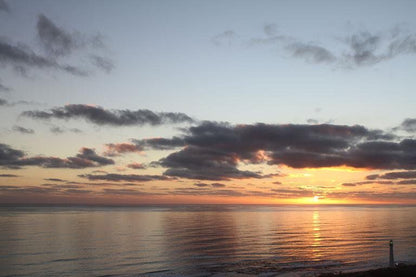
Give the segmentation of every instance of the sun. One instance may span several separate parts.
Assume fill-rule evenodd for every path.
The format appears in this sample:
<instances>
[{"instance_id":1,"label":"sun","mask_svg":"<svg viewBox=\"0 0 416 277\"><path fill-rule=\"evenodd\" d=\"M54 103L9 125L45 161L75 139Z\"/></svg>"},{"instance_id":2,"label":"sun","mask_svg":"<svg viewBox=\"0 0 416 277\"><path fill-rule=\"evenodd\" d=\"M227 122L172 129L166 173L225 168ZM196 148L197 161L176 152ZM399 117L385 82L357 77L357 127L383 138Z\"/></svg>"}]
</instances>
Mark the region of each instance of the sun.
<instances>
[{"instance_id":1,"label":"sun","mask_svg":"<svg viewBox=\"0 0 416 277\"><path fill-rule=\"evenodd\" d=\"M316 202L320 201L319 200L319 195L318 197L317 195L313 197L313 201Z\"/></svg>"}]
</instances>

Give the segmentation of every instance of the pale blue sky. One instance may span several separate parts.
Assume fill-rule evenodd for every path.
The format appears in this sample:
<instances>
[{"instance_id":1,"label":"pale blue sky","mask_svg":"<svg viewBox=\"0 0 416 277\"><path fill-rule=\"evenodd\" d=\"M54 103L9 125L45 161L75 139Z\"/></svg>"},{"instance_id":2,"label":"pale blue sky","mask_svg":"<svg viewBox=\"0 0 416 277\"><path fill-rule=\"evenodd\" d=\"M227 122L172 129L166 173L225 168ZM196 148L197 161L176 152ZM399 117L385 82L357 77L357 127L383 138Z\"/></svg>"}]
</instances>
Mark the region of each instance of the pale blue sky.
<instances>
[{"instance_id":1,"label":"pale blue sky","mask_svg":"<svg viewBox=\"0 0 416 277\"><path fill-rule=\"evenodd\" d=\"M358 31L387 32L397 26L412 32L416 29L416 22L413 12L416 8L415 1L188 1L13 1L9 3L11 10L9 14L1 13L1 34L14 42L23 42L36 48L35 27L38 14L43 13L57 25L68 30L90 35L101 33L108 48L103 51L112 58L116 66L111 74L96 73L89 78L80 78L59 73L31 72L32 78L22 78L3 69L1 73L2 81L15 89L9 98L35 100L55 106L71 103L98 104L108 108L144 108L184 112L200 119L231 121L236 123L265 122L284 123L289 122L302 123L309 118L348 124L368 124L375 127L390 127L400 123L403 118L414 116L413 108L415 85L413 78L416 74L416 55L404 55L370 66L363 66L350 70L331 64L320 64L308 63L301 59L292 58L291 54L271 45L261 46L248 46L246 42L253 38L265 38L264 26L275 23L277 33L296 38L304 42L313 42L342 52L340 39ZM227 30L235 31L236 37L230 44L218 46L211 42L213 38Z\"/></svg>"}]
</instances>

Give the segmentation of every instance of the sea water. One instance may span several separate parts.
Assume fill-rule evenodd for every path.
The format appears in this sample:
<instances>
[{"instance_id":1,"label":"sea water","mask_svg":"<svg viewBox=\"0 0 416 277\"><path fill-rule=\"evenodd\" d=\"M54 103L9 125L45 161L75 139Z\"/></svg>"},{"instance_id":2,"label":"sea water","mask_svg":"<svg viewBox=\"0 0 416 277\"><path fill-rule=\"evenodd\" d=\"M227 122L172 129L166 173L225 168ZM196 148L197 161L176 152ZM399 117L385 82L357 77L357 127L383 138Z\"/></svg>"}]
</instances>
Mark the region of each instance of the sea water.
<instances>
[{"instance_id":1,"label":"sea water","mask_svg":"<svg viewBox=\"0 0 416 277\"><path fill-rule=\"evenodd\" d=\"M177 205L172 206L120 207L0 207L0 276L117 276L121 275L176 276L225 276L237 273L272 276L290 272L304 273L335 272L389 266L389 239L394 240L394 252L396 261L416 263L416 207L412 206L268 206L226 205Z\"/></svg>"}]
</instances>

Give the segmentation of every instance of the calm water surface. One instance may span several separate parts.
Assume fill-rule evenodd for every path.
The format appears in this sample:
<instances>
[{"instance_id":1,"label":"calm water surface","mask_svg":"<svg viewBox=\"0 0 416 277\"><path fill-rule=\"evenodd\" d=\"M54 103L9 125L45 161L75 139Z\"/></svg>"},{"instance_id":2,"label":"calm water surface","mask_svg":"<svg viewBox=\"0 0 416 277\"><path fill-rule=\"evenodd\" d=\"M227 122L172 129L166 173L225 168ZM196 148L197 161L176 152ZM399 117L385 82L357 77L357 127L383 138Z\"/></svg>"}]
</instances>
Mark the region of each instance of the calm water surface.
<instances>
[{"instance_id":1,"label":"calm water surface","mask_svg":"<svg viewBox=\"0 0 416 277\"><path fill-rule=\"evenodd\" d=\"M416 207L336 207L250 206L176 206L120 208L74 207L38 207L0 208L0 276L98 276L107 275L198 276L227 275L233 272L255 274L273 273L277 275L290 271L299 272L322 272L384 266L388 265L388 240L393 239L396 260L416 263Z\"/></svg>"}]
</instances>

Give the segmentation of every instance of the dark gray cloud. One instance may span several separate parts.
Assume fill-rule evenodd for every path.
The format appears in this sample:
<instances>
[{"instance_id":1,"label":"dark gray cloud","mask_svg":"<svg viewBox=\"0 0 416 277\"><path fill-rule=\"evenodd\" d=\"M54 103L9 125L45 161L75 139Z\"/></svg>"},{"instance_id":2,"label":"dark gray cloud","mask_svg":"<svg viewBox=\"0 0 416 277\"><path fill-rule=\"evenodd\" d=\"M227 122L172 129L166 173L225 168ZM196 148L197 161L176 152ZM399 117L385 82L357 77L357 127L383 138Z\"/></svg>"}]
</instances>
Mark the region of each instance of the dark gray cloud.
<instances>
[{"instance_id":1,"label":"dark gray cloud","mask_svg":"<svg viewBox=\"0 0 416 277\"><path fill-rule=\"evenodd\" d=\"M237 168L238 162L237 157L231 153L227 153L217 149L210 149L192 146L188 146L180 151L172 154L162 159L159 163L161 166L169 168L164 173L165 175L191 179L208 180L222 180L250 178L264 178L261 174L249 171L242 171Z\"/></svg>"},{"instance_id":2,"label":"dark gray cloud","mask_svg":"<svg viewBox=\"0 0 416 277\"><path fill-rule=\"evenodd\" d=\"M101 107L78 104L73 104L62 107L54 108L47 111L26 111L21 114L23 116L30 117L34 119L83 119L88 121L97 125L122 126L131 126L136 125L141 126L146 124L154 126L164 124L189 123L195 122L192 118L183 113L163 112L153 112L149 110L107 110Z\"/></svg>"},{"instance_id":3,"label":"dark gray cloud","mask_svg":"<svg viewBox=\"0 0 416 277\"><path fill-rule=\"evenodd\" d=\"M180 150L169 155L153 165L158 165L168 169L163 173L168 176L202 180L223 180L249 178L263 178L272 177L258 172L238 170L239 163L257 164L266 162L271 165L286 165L294 168L348 166L359 168L394 169L407 169L416 168L416 141L409 139L398 141L394 135L377 130L370 130L362 126L352 126L325 124L315 125L276 125L268 124L238 125L234 126L226 123L204 122L199 125L189 128L181 138L172 138L172 144L179 145L183 143L185 147ZM161 145L169 145L169 140L163 140Z\"/></svg>"},{"instance_id":4,"label":"dark gray cloud","mask_svg":"<svg viewBox=\"0 0 416 277\"><path fill-rule=\"evenodd\" d=\"M62 56L70 54L72 50L78 47L77 39L70 34L66 31L61 28L57 27L53 22L41 13L38 17L37 28L38 36L42 45L49 54L56 56Z\"/></svg>"},{"instance_id":5,"label":"dark gray cloud","mask_svg":"<svg viewBox=\"0 0 416 277\"><path fill-rule=\"evenodd\" d=\"M154 192L151 193L137 190L133 189L118 189L106 188L102 190L104 194L117 195L158 195L158 193L154 193Z\"/></svg>"},{"instance_id":6,"label":"dark gray cloud","mask_svg":"<svg viewBox=\"0 0 416 277\"><path fill-rule=\"evenodd\" d=\"M68 129L56 126L52 126L50 129L51 132L55 134L62 134L67 132L78 133L82 133L82 130L81 130L77 128L72 128Z\"/></svg>"},{"instance_id":7,"label":"dark gray cloud","mask_svg":"<svg viewBox=\"0 0 416 277\"><path fill-rule=\"evenodd\" d=\"M169 139L165 138L153 138L138 140L133 140L133 144L134 143L139 147L143 149L146 148L154 149L159 150L167 150L174 149L176 148L185 146L185 143L183 139L179 137L173 137Z\"/></svg>"},{"instance_id":8,"label":"dark gray cloud","mask_svg":"<svg viewBox=\"0 0 416 277\"><path fill-rule=\"evenodd\" d=\"M74 66L63 64L58 63L55 59L39 55L34 52L27 46L21 44L13 45L3 40L0 40L0 64L4 66L11 66L15 70L25 75L27 71L31 68L48 69L53 69L62 71L73 75L82 76L86 76L87 72L81 69Z\"/></svg>"},{"instance_id":9,"label":"dark gray cloud","mask_svg":"<svg viewBox=\"0 0 416 277\"><path fill-rule=\"evenodd\" d=\"M412 179L410 180L404 180L397 182L397 184L402 185L416 185L416 179Z\"/></svg>"},{"instance_id":10,"label":"dark gray cloud","mask_svg":"<svg viewBox=\"0 0 416 277\"><path fill-rule=\"evenodd\" d=\"M400 127L404 130L408 132L416 132L416 119L414 118L406 118L402 123Z\"/></svg>"},{"instance_id":11,"label":"dark gray cloud","mask_svg":"<svg viewBox=\"0 0 416 277\"><path fill-rule=\"evenodd\" d=\"M24 151L14 149L9 146L5 144L0 143L0 166L8 167L10 168L14 168L16 167L15 162L24 157L25 155Z\"/></svg>"},{"instance_id":12,"label":"dark gray cloud","mask_svg":"<svg viewBox=\"0 0 416 277\"><path fill-rule=\"evenodd\" d=\"M109 74L115 67L111 59L98 54L95 50L102 48L106 48L101 35L90 36L82 34L78 32L70 32L58 26L43 14L38 15L37 29L37 33L40 43L47 54L53 57L68 56L75 52L80 53L80 51L86 49L95 53L87 55L91 64L97 68ZM67 68L68 71L75 70L75 68Z\"/></svg>"},{"instance_id":13,"label":"dark gray cloud","mask_svg":"<svg viewBox=\"0 0 416 277\"><path fill-rule=\"evenodd\" d=\"M390 181L362 181L358 182L348 183L343 183L342 186L350 187L363 185L370 184L379 184L390 185L395 184L394 182Z\"/></svg>"},{"instance_id":14,"label":"dark gray cloud","mask_svg":"<svg viewBox=\"0 0 416 277\"><path fill-rule=\"evenodd\" d=\"M219 183L211 183L211 186L215 188L222 188L226 186L225 184Z\"/></svg>"},{"instance_id":15,"label":"dark gray cloud","mask_svg":"<svg viewBox=\"0 0 416 277\"><path fill-rule=\"evenodd\" d=\"M205 183L196 183L193 185L201 188L204 187L220 188L224 188L225 186L225 184L219 183L213 183L209 184Z\"/></svg>"},{"instance_id":16,"label":"dark gray cloud","mask_svg":"<svg viewBox=\"0 0 416 277\"><path fill-rule=\"evenodd\" d=\"M23 166L37 166L47 168L69 168L76 169L102 166L114 164L114 160L97 155L93 149L87 148L82 148L76 156L72 157L68 157L64 159L56 157L47 157L41 156L27 157L25 153L22 151L14 149L9 146L5 144L0 144L0 166L8 168L19 168Z\"/></svg>"},{"instance_id":17,"label":"dark gray cloud","mask_svg":"<svg viewBox=\"0 0 416 277\"><path fill-rule=\"evenodd\" d=\"M13 131L18 132L24 134L33 134L36 132L32 129L28 128L23 128L25 127L15 125L14 127L13 125Z\"/></svg>"},{"instance_id":18,"label":"dark gray cloud","mask_svg":"<svg viewBox=\"0 0 416 277\"><path fill-rule=\"evenodd\" d=\"M19 177L19 175L9 174L0 174L0 177L5 178L10 178Z\"/></svg>"},{"instance_id":19,"label":"dark gray cloud","mask_svg":"<svg viewBox=\"0 0 416 277\"><path fill-rule=\"evenodd\" d=\"M351 62L356 65L370 65L375 64L386 58L386 56L382 54L378 55L374 52L379 48L382 38L380 35L372 34L368 32L359 32L346 39L346 42L350 49L349 53L345 55L347 62Z\"/></svg>"},{"instance_id":20,"label":"dark gray cloud","mask_svg":"<svg viewBox=\"0 0 416 277\"><path fill-rule=\"evenodd\" d=\"M125 175L121 174L113 174L109 173L111 174L100 174L102 175L94 174L87 174L79 175L79 177L86 178L89 180L95 180L114 181L118 182L120 181L135 182L139 181L140 182L145 182L155 180L170 180L171 178L165 176L157 175L143 175L129 174Z\"/></svg>"},{"instance_id":21,"label":"dark gray cloud","mask_svg":"<svg viewBox=\"0 0 416 277\"><path fill-rule=\"evenodd\" d=\"M57 182L66 182L68 181L58 178L45 178L44 180L48 181Z\"/></svg>"},{"instance_id":22,"label":"dark gray cloud","mask_svg":"<svg viewBox=\"0 0 416 277\"><path fill-rule=\"evenodd\" d=\"M10 11L10 10L9 6L5 0L0 0L0 11L3 11L9 13Z\"/></svg>"},{"instance_id":23,"label":"dark gray cloud","mask_svg":"<svg viewBox=\"0 0 416 277\"><path fill-rule=\"evenodd\" d=\"M96 55L91 55L90 58L93 65L107 73L109 73L113 70L115 66L113 62L113 61L108 58Z\"/></svg>"},{"instance_id":24,"label":"dark gray cloud","mask_svg":"<svg viewBox=\"0 0 416 277\"><path fill-rule=\"evenodd\" d=\"M7 106L8 105L8 101L4 99L0 98L0 106Z\"/></svg>"},{"instance_id":25,"label":"dark gray cloud","mask_svg":"<svg viewBox=\"0 0 416 277\"><path fill-rule=\"evenodd\" d=\"M379 174L369 175L365 178L369 180L382 179L387 179L391 180L400 179L409 179L416 178L416 171L412 170L414 171L408 171L390 172L379 175L377 175Z\"/></svg>"}]
</instances>

